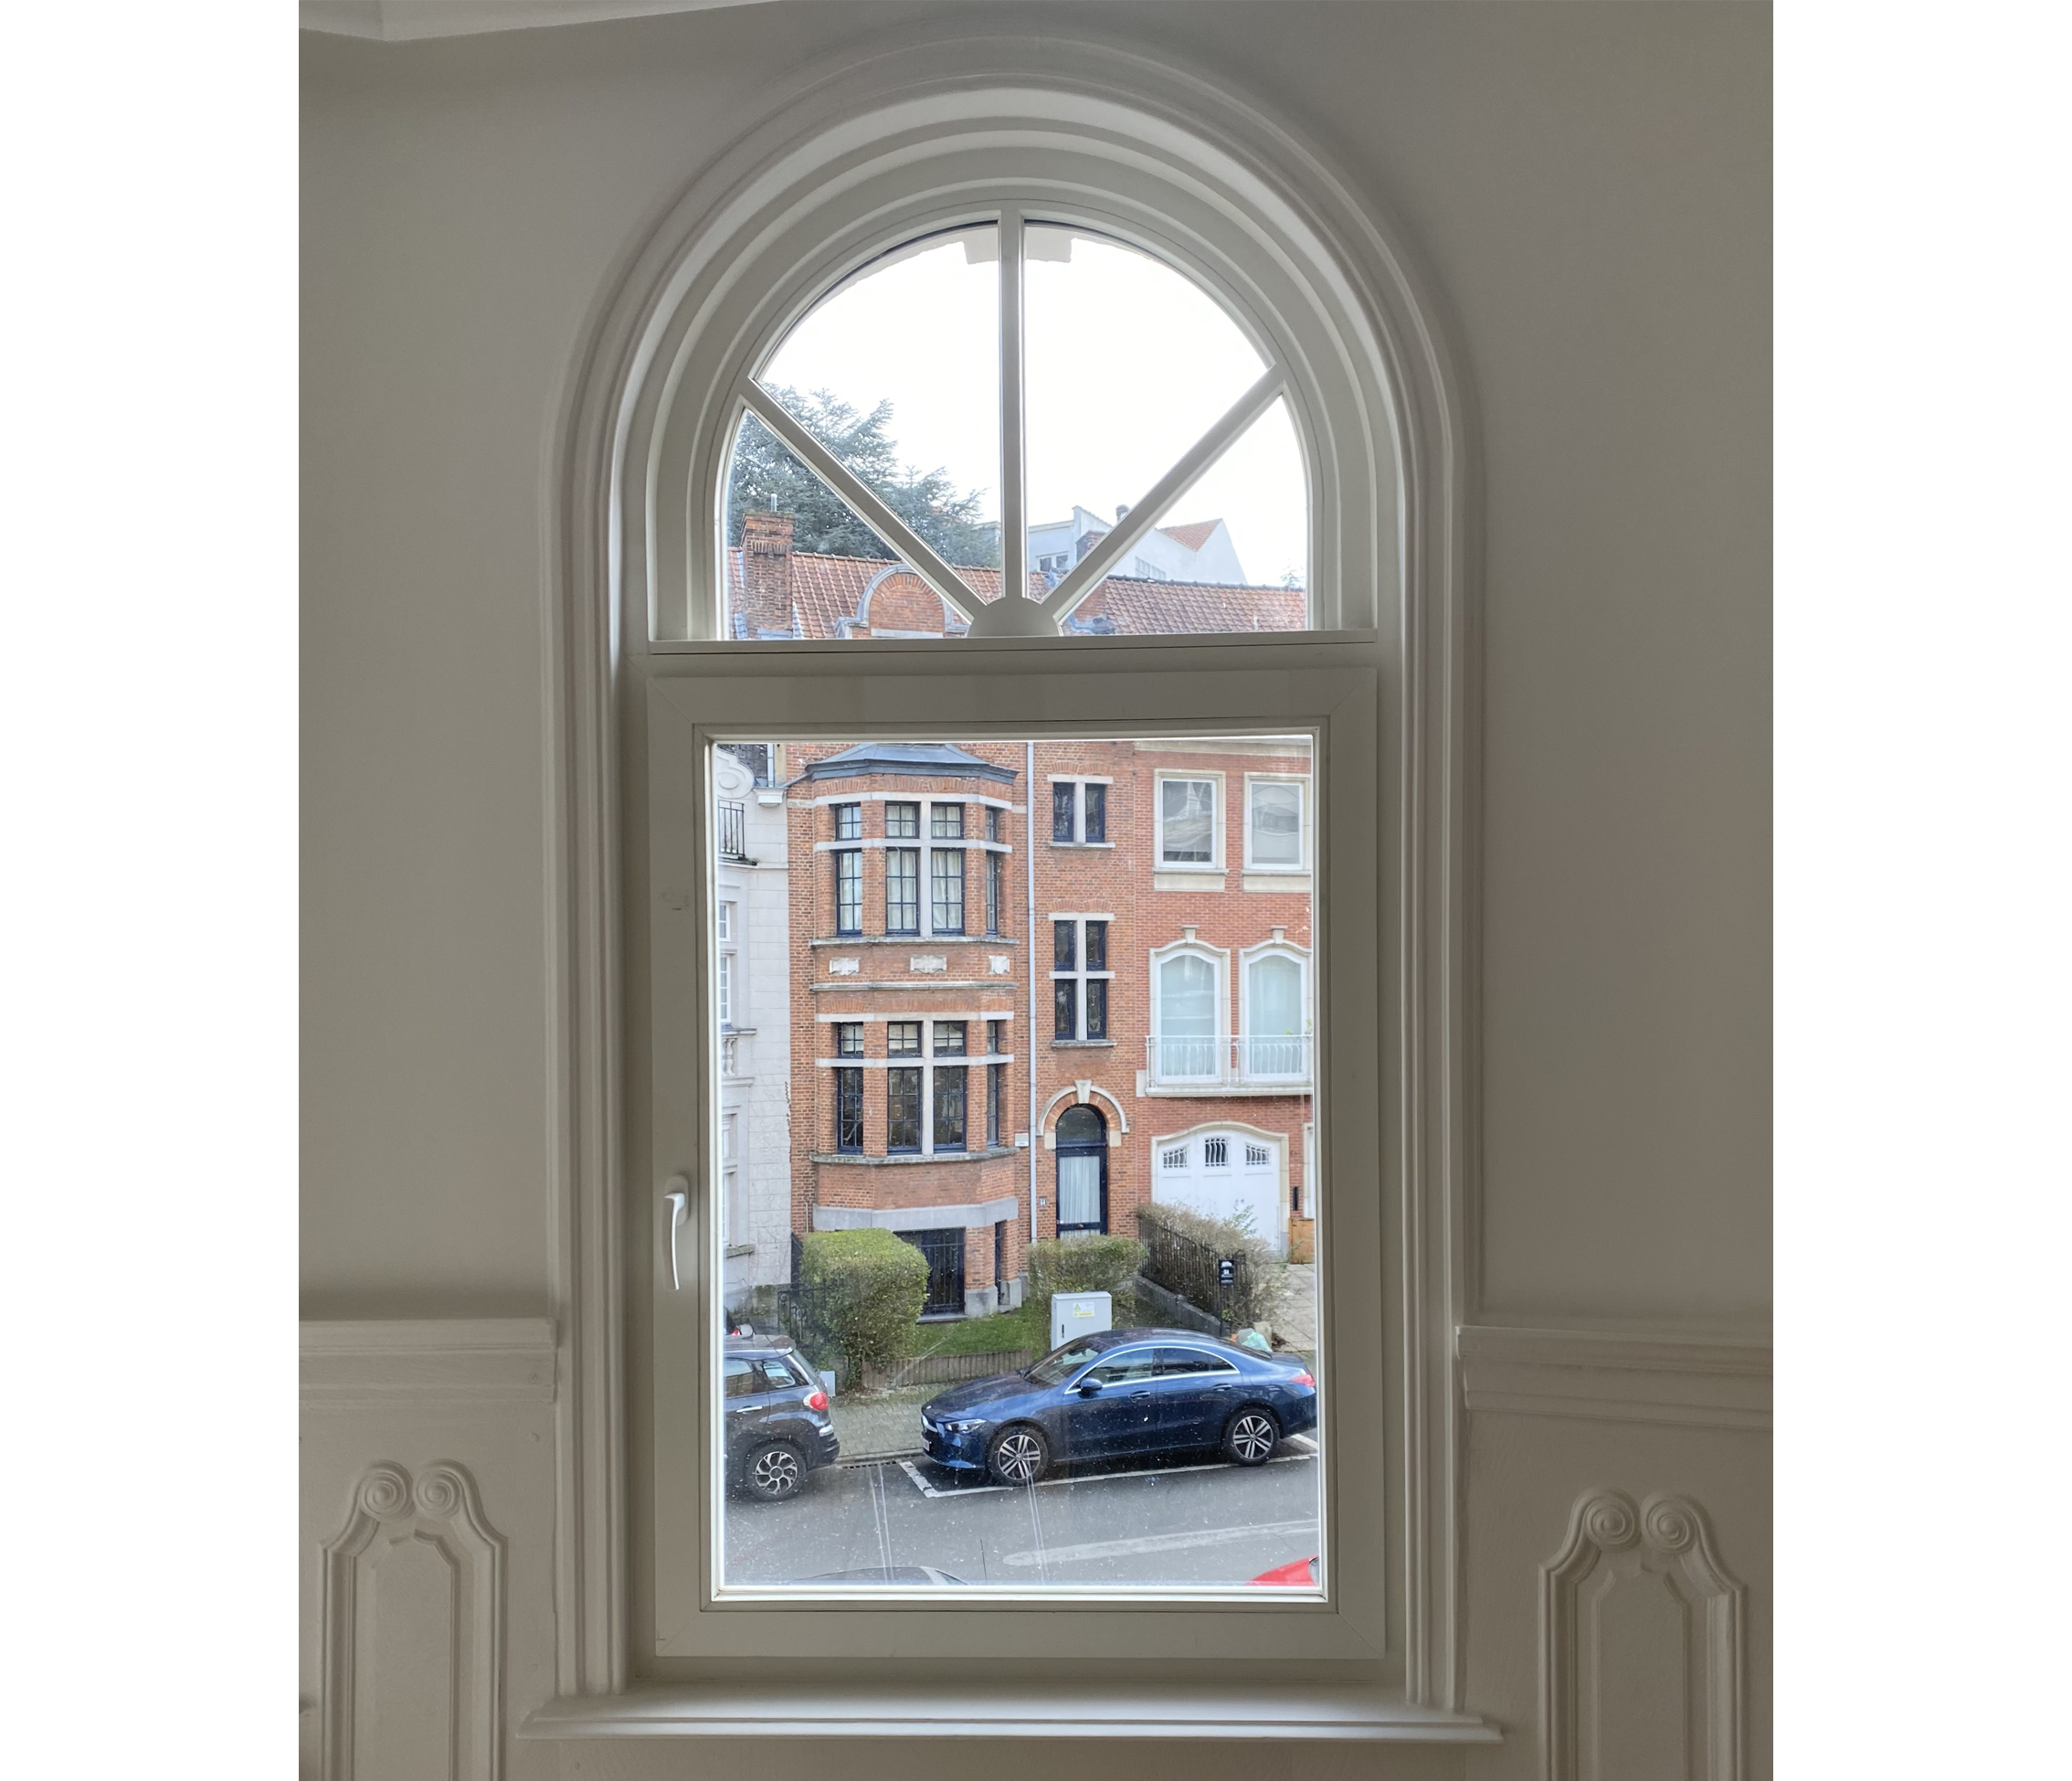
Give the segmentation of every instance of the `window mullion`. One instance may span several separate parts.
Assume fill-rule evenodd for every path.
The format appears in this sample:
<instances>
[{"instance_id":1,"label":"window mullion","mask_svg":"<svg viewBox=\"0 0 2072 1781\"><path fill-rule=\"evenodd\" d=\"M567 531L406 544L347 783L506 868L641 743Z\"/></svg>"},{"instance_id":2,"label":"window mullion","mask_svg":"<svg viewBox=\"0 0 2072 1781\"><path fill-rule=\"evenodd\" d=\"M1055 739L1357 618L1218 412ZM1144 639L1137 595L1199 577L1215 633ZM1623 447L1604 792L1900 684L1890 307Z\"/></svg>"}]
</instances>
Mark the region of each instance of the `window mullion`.
<instances>
[{"instance_id":1,"label":"window mullion","mask_svg":"<svg viewBox=\"0 0 2072 1781\"><path fill-rule=\"evenodd\" d=\"M999 222L999 376L1001 536L1001 597L1020 598L1027 592L1027 531L1025 506L1024 353L1023 348L1024 226L1019 208L1004 208Z\"/></svg>"}]
</instances>

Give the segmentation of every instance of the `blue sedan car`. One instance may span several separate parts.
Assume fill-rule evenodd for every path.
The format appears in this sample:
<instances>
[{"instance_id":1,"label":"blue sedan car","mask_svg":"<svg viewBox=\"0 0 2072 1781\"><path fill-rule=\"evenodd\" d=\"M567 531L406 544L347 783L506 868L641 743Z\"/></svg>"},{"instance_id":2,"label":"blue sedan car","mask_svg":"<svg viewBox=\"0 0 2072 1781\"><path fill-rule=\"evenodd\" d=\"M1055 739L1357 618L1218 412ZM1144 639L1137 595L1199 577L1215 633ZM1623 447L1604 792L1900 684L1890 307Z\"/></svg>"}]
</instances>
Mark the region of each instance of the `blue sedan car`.
<instances>
[{"instance_id":1,"label":"blue sedan car","mask_svg":"<svg viewBox=\"0 0 2072 1781\"><path fill-rule=\"evenodd\" d=\"M1284 1436L1315 1426L1317 1388L1300 1357L1283 1359L1184 1330L1136 1329L1106 1331L1066 1342L1026 1370L959 1384L925 1403L921 1413L928 1457L949 1469L987 1472L999 1484L1032 1485L1056 1464L1120 1457L1218 1450L1238 1466L1258 1466L1272 1457Z\"/></svg>"}]
</instances>

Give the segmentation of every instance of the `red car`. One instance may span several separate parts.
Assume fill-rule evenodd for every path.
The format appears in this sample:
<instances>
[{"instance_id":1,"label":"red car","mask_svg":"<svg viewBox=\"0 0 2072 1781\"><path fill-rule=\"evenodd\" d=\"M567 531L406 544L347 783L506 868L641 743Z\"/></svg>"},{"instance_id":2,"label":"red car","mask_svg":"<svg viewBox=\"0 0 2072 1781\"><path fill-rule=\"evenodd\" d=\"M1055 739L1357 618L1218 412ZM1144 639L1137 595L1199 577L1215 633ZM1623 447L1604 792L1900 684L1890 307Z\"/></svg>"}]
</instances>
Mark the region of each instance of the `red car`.
<instances>
[{"instance_id":1,"label":"red car","mask_svg":"<svg viewBox=\"0 0 2072 1781\"><path fill-rule=\"evenodd\" d=\"M1316 1555L1266 1571L1250 1580L1252 1585L1305 1587L1315 1587L1319 1580L1319 1561Z\"/></svg>"}]
</instances>

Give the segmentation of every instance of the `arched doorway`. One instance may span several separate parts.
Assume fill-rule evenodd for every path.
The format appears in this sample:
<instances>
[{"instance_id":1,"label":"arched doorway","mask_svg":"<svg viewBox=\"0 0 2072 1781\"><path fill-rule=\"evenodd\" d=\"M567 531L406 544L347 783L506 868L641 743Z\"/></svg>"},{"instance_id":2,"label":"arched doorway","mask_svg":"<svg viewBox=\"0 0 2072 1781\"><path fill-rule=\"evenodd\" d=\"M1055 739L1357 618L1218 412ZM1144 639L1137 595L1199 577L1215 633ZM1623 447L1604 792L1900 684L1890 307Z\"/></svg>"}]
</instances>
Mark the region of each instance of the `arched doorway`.
<instances>
[{"instance_id":1,"label":"arched doorway","mask_svg":"<svg viewBox=\"0 0 2072 1781\"><path fill-rule=\"evenodd\" d=\"M1086 1232L1105 1234L1108 1228L1107 1182L1107 1135L1105 1118L1091 1104L1070 1107L1058 1120L1055 1132L1055 1206L1059 1235Z\"/></svg>"}]
</instances>

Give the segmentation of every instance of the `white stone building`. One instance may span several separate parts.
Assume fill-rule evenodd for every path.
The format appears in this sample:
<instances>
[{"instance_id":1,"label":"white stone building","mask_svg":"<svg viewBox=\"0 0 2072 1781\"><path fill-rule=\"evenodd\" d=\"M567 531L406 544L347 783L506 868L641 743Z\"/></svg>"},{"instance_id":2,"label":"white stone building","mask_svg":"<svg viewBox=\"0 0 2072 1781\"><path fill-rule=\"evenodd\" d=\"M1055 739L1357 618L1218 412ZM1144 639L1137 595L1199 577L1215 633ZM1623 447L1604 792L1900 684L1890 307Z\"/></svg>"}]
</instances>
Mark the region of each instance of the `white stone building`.
<instances>
[{"instance_id":1,"label":"white stone building","mask_svg":"<svg viewBox=\"0 0 2072 1781\"><path fill-rule=\"evenodd\" d=\"M755 1286L781 1283L789 1277L789 949L786 816L777 772L781 745L718 751L714 774L718 846L716 912L722 1049L720 1142L724 1251L723 1299L729 1308L740 1305Z\"/></svg>"}]
</instances>

